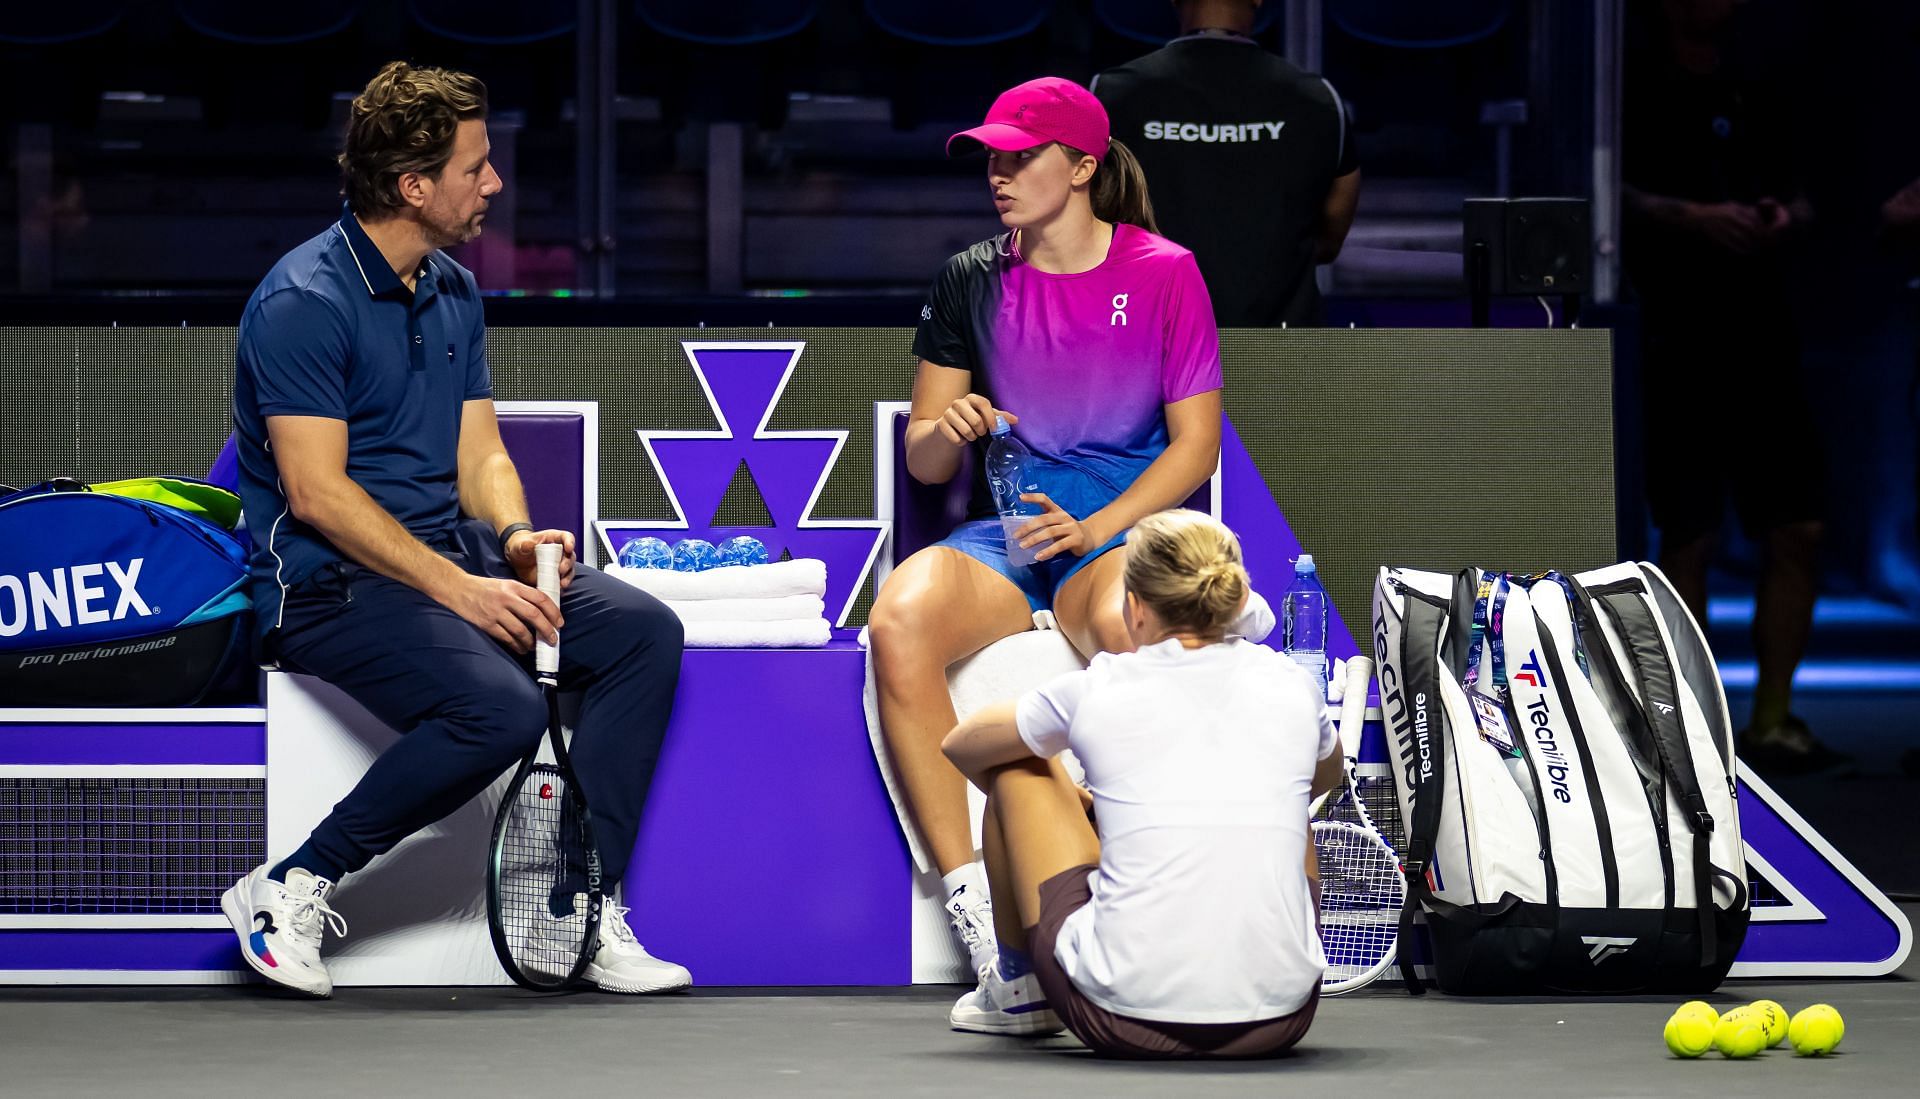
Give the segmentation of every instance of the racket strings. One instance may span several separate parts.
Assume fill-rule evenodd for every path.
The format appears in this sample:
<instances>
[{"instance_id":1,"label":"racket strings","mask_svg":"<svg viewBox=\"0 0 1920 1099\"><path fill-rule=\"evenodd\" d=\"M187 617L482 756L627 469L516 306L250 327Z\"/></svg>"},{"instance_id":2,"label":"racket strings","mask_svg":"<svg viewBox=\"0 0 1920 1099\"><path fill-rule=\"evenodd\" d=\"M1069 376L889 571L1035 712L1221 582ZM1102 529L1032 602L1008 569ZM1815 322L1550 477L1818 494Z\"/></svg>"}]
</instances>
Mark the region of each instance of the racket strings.
<instances>
[{"instance_id":1,"label":"racket strings","mask_svg":"<svg viewBox=\"0 0 1920 1099\"><path fill-rule=\"evenodd\" d=\"M523 975L539 983L563 982L573 974L593 932L585 902L587 850L579 817L564 776L558 769L541 763L531 768L511 793L499 849L498 920L510 956Z\"/></svg>"},{"instance_id":2,"label":"racket strings","mask_svg":"<svg viewBox=\"0 0 1920 1099\"><path fill-rule=\"evenodd\" d=\"M1328 964L1322 986L1342 986L1375 973L1393 955L1405 886L1394 854L1361 826L1337 822L1320 822L1313 829L1320 874L1320 936Z\"/></svg>"}]
</instances>

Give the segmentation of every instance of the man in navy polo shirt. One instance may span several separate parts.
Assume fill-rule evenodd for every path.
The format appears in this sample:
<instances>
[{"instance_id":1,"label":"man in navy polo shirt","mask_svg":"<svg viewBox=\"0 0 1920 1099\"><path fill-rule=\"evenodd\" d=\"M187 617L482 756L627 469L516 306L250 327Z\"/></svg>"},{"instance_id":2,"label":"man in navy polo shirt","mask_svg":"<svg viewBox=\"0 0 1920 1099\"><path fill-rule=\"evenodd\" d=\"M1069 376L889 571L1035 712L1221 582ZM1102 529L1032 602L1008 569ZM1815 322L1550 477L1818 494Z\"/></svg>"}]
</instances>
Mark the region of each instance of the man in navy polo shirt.
<instances>
[{"instance_id":1,"label":"man in navy polo shirt","mask_svg":"<svg viewBox=\"0 0 1920 1099\"><path fill-rule=\"evenodd\" d=\"M283 257L254 292L241 319L234 398L242 495L254 544L250 580L265 658L332 682L402 734L295 853L246 875L221 900L249 965L272 981L318 997L332 992L320 949L327 924L343 935L346 923L327 903L335 884L407 836L456 810L529 751L546 730L546 709L525 662L537 636L552 640L565 620L562 683L586 689L571 753L593 810L609 903L587 979L612 992L658 992L689 986L687 969L647 954L610 898L630 855L681 666L682 629L675 615L652 597L576 563L571 533L531 528L521 483L497 431L476 280L439 249L473 239L502 183L489 162L484 84L461 72L388 64L355 100L341 162L347 201L339 221ZM535 545L565 546L559 607L533 587Z\"/></svg>"}]
</instances>

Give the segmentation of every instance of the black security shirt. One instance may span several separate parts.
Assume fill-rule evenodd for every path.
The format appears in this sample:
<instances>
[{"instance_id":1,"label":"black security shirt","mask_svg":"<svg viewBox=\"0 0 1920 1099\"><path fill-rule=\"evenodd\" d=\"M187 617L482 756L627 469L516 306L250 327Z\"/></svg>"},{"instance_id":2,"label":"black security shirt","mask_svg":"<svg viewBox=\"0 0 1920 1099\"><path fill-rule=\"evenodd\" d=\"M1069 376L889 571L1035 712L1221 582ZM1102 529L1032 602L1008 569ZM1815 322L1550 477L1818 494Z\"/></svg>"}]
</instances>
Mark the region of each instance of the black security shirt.
<instances>
[{"instance_id":1,"label":"black security shirt","mask_svg":"<svg viewBox=\"0 0 1920 1099\"><path fill-rule=\"evenodd\" d=\"M1167 47L1099 75L1092 89L1109 111L1113 135L1139 156L1162 234L1194 252L1222 327L1319 324L1321 303L1313 272L1325 200L1333 181L1358 167L1343 106L1331 85L1243 37L1199 35L1174 40Z\"/></svg>"}]
</instances>

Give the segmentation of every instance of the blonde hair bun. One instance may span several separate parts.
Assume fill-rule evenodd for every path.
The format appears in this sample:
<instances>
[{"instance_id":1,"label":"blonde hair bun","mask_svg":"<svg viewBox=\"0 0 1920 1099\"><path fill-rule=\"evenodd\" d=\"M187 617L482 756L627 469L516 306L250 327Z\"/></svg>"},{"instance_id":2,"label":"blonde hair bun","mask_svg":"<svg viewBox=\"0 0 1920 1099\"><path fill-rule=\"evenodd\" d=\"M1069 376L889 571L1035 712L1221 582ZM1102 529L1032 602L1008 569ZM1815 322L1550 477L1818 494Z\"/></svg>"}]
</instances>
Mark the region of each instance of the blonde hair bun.
<instances>
[{"instance_id":1,"label":"blonde hair bun","mask_svg":"<svg viewBox=\"0 0 1920 1099\"><path fill-rule=\"evenodd\" d=\"M1208 638L1220 638L1241 611L1251 587L1238 538L1229 528L1206 514L1189 509L1174 509L1150 515L1137 522L1127 536L1128 558L1125 571L1126 587L1169 626Z\"/></svg>"}]
</instances>

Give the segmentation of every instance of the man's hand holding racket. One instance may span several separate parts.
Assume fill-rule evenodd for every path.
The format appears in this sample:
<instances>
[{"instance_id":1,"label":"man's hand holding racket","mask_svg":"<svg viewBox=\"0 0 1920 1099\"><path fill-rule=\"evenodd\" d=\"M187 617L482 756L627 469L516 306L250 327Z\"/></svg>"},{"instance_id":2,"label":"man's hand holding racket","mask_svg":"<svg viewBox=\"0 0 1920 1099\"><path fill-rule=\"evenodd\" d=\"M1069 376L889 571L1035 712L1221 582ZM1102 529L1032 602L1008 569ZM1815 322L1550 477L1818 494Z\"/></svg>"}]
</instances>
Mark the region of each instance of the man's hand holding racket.
<instances>
[{"instance_id":1,"label":"man's hand holding racket","mask_svg":"<svg viewBox=\"0 0 1920 1099\"><path fill-rule=\"evenodd\" d=\"M521 530L514 533L504 547L505 559L521 582L530 587L537 587L536 547L543 544L560 544L563 550L559 567L559 583L563 592L572 581L576 561L574 536L569 531L550 529L539 531Z\"/></svg>"}]
</instances>

